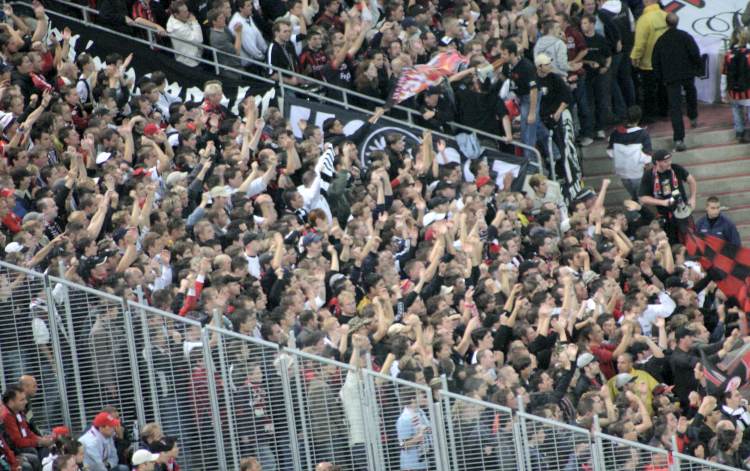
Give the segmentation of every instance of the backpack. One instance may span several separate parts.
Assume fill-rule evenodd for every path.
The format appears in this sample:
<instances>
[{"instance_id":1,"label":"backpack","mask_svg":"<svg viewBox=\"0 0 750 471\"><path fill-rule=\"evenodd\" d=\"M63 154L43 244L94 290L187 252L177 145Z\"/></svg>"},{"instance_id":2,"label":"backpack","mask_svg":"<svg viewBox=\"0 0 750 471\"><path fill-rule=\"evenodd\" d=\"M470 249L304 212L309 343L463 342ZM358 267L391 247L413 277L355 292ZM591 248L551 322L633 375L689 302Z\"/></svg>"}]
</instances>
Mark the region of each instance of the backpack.
<instances>
[{"instance_id":1,"label":"backpack","mask_svg":"<svg viewBox=\"0 0 750 471\"><path fill-rule=\"evenodd\" d=\"M728 90L735 92L742 92L750 88L750 65L748 65L747 51L744 49L738 49L733 51L727 71L727 84Z\"/></svg>"}]
</instances>

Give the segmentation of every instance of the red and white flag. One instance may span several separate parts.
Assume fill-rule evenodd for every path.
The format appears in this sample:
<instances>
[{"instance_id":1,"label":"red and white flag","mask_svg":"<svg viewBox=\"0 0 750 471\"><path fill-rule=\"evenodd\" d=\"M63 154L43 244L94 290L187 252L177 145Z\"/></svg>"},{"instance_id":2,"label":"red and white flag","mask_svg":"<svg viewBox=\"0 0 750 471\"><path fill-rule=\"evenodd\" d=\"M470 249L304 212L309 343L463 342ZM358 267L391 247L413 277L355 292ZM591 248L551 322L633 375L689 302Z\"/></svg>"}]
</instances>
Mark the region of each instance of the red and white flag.
<instances>
[{"instance_id":1,"label":"red and white flag","mask_svg":"<svg viewBox=\"0 0 750 471\"><path fill-rule=\"evenodd\" d=\"M469 64L468 58L455 51L441 52L431 59L429 63L403 69L396 84L389 100L390 105L397 104L407 99L420 93L430 87L439 84L443 78L455 74L461 65Z\"/></svg>"}]
</instances>

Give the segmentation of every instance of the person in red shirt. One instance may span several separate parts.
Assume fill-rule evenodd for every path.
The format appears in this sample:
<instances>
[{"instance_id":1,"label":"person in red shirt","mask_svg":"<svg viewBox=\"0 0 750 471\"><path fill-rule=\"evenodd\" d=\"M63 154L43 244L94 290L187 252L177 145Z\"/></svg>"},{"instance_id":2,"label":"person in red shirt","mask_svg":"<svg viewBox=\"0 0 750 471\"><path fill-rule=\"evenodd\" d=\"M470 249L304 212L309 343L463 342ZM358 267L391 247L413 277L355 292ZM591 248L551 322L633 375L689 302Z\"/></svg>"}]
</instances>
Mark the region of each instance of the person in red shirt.
<instances>
[{"instance_id":1,"label":"person in red shirt","mask_svg":"<svg viewBox=\"0 0 750 471\"><path fill-rule=\"evenodd\" d=\"M0 223L2 227L12 234L16 234L21 231L21 225L22 221L21 218L12 211L15 205L15 195L14 190L8 188L0 189Z\"/></svg>"},{"instance_id":2,"label":"person in red shirt","mask_svg":"<svg viewBox=\"0 0 750 471\"><path fill-rule=\"evenodd\" d=\"M21 471L22 467L11 448L9 444L3 439L2 435L0 435L0 458L6 461L10 467L10 471Z\"/></svg>"},{"instance_id":3,"label":"person in red shirt","mask_svg":"<svg viewBox=\"0 0 750 471\"><path fill-rule=\"evenodd\" d=\"M617 346L605 342L603 330L597 323L584 328L581 333L582 337L587 341L587 348L589 352L595 356L599 363L601 371L608 380L616 374L615 363L618 356L626 351L629 347L631 343L633 334L633 326L631 322L627 322L622 325L623 337Z\"/></svg>"},{"instance_id":4,"label":"person in red shirt","mask_svg":"<svg viewBox=\"0 0 750 471\"><path fill-rule=\"evenodd\" d=\"M12 385L6 390L2 397L4 407L0 418L11 446L30 464L33 469L41 469L40 450L49 447L54 441L54 436L40 436L34 433L26 418L24 410L27 404L26 395L18 385Z\"/></svg>"}]
</instances>

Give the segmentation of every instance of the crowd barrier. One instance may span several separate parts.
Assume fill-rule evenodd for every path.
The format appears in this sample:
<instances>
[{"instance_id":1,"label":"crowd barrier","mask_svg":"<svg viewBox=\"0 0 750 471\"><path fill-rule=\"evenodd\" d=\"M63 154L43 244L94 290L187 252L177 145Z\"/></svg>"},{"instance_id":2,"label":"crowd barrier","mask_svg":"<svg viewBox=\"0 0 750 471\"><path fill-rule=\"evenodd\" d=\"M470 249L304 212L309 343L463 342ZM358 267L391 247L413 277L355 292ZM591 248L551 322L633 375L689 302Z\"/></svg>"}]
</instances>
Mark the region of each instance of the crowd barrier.
<instances>
[{"instance_id":1,"label":"crowd barrier","mask_svg":"<svg viewBox=\"0 0 750 471\"><path fill-rule=\"evenodd\" d=\"M237 470L242 458L253 456L261 462L263 470L312 470L320 461L334 461L346 470L399 470L401 454L407 452L436 471L488 470L628 470L667 469L671 471L728 470L732 468L599 433L596 423L592 431L450 392L444 377L442 388L431 388L390 377L367 368L369 356L359 365L346 364L229 331L218 313L206 325L146 306L138 289L138 299L125 299L62 279L0 262L0 376L3 390L25 373L36 376L40 389L31 402L35 422L43 432L63 423L77 434L87 429L94 416L104 407L115 406L125 427L134 434L149 422L159 423L167 436L178 437L185 470ZM423 440L413 449L400 447L399 428L421 422Z\"/></svg>"}]
</instances>

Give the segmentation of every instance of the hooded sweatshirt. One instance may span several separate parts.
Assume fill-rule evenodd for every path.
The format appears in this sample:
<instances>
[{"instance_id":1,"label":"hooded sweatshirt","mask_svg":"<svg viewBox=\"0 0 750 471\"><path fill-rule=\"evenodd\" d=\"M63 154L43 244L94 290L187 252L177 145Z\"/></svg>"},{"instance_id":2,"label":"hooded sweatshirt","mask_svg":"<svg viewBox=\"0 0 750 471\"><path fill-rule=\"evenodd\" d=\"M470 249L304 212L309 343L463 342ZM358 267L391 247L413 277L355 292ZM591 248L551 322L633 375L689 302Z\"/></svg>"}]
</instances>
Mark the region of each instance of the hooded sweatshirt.
<instances>
[{"instance_id":1,"label":"hooded sweatshirt","mask_svg":"<svg viewBox=\"0 0 750 471\"><path fill-rule=\"evenodd\" d=\"M549 56L551 60L552 72L566 78L570 69L568 65L568 53L566 44L558 37L550 35L546 35L539 38L534 48L534 56L543 53Z\"/></svg>"}]
</instances>

